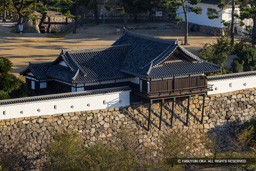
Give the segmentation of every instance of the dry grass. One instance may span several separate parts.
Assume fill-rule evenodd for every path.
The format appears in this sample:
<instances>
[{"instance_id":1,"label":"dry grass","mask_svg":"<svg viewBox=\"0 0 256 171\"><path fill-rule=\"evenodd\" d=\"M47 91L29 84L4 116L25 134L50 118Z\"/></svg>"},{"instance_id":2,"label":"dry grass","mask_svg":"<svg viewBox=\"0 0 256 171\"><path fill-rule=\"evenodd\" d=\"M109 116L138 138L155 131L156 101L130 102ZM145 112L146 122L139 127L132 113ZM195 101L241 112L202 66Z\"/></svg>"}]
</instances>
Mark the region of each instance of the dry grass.
<instances>
[{"instance_id":1,"label":"dry grass","mask_svg":"<svg viewBox=\"0 0 256 171\"><path fill-rule=\"evenodd\" d=\"M91 48L107 46L111 45L116 39L118 39L121 33L116 33L116 28L122 27L121 25L115 24L109 24L93 26L94 25L85 25L77 30L78 34L74 34L70 33L66 34L49 35L41 34L23 34L21 35L13 33L10 33L11 27L14 24L10 22L4 23L0 22L0 55L9 58L13 63L13 73L18 73L24 69L28 64L30 62L35 63L42 62L46 62L54 60L59 54L62 48L65 49L72 49ZM183 40L183 33L181 29L176 28L173 25L171 29L166 29L162 30L154 29L149 30L144 28L152 26L162 25L164 23L148 23L146 24L141 24L131 25L131 27L136 28L142 28L134 30L135 32L142 33L166 39L176 39ZM203 47L203 44L207 43L211 43L216 41L216 37L210 36L200 33L195 33L191 32L189 40L190 45L186 46L185 47L192 52L198 55L198 50Z\"/></svg>"}]
</instances>

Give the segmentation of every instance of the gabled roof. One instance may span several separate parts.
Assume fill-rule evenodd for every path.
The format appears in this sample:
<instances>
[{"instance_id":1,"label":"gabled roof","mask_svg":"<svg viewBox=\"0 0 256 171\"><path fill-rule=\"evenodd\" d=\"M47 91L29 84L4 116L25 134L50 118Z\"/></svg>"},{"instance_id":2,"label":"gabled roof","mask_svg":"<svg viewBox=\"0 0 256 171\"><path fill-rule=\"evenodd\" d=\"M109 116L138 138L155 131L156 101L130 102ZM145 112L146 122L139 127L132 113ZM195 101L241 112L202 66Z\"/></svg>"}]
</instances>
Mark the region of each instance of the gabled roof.
<instances>
[{"instance_id":1,"label":"gabled roof","mask_svg":"<svg viewBox=\"0 0 256 171\"><path fill-rule=\"evenodd\" d=\"M33 73L33 74L36 78L36 79L40 80L42 79L46 79L49 77L46 74L47 71L52 62L48 62L44 63L33 63L35 64L29 63L29 66L21 72L19 73L22 75L24 75L28 73L29 72Z\"/></svg>"},{"instance_id":2,"label":"gabled roof","mask_svg":"<svg viewBox=\"0 0 256 171\"><path fill-rule=\"evenodd\" d=\"M188 51L178 44L177 40L167 40L132 32L125 29L122 35L112 46L108 47L90 49L70 50L63 50L59 56L54 62L40 65L41 64L30 64L26 71L20 73L24 76L29 69L38 79L55 79L71 83L81 83L121 79L137 76L147 78L163 77L199 73L212 72L220 70L220 66L205 61ZM67 66L62 66L64 62ZM58 64L62 61L62 65Z\"/></svg>"},{"instance_id":3,"label":"gabled roof","mask_svg":"<svg viewBox=\"0 0 256 171\"><path fill-rule=\"evenodd\" d=\"M202 73L218 71L220 70L220 66L208 62L203 60L190 52L178 44L177 40L167 40L143 35L125 30L124 34L112 45L121 45L127 42L132 45L128 52L121 71L135 76L151 78L160 77L181 75L197 73ZM171 55L173 55L177 50L183 53L183 59L166 63L165 63Z\"/></svg>"}]
</instances>

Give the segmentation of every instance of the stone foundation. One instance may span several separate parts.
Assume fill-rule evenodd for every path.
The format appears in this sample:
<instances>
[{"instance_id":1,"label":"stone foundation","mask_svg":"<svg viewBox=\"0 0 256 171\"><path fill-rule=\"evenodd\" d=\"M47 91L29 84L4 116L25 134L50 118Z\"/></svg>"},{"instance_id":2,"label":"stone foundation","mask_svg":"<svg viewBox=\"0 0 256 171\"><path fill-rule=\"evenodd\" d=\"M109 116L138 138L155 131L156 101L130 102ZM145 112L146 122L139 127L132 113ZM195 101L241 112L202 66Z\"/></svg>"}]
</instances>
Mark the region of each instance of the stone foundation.
<instances>
[{"instance_id":1,"label":"stone foundation","mask_svg":"<svg viewBox=\"0 0 256 171\"><path fill-rule=\"evenodd\" d=\"M192 96L190 100L190 106L188 124L186 126L187 102L187 98L178 98L175 105L173 121L173 127L171 127L172 100L163 102L163 117L160 131L159 127L160 103L153 103L151 109L151 122L149 132L147 129L149 104L134 105L127 108L119 108L85 112L67 113L48 116L21 118L4 120L0 121L0 154L10 154L14 151L21 156L19 158L23 163L23 167L30 170L37 169L43 170L45 158L43 155L47 147L53 140L52 135L56 132L63 129L71 129L78 130L87 147L98 141L105 143L115 143L117 134L122 127L127 128L139 137L139 143L145 147L152 146L158 147L160 142L160 137L180 128L185 132L189 131L213 133L218 136L218 142L224 151L228 146L227 135L239 125L249 120L255 116L256 102L256 89L248 89L239 91L222 94L207 96L205 100L205 114L201 125L202 106L203 102L203 96ZM192 156L196 156L198 153L196 150Z\"/></svg>"}]
</instances>

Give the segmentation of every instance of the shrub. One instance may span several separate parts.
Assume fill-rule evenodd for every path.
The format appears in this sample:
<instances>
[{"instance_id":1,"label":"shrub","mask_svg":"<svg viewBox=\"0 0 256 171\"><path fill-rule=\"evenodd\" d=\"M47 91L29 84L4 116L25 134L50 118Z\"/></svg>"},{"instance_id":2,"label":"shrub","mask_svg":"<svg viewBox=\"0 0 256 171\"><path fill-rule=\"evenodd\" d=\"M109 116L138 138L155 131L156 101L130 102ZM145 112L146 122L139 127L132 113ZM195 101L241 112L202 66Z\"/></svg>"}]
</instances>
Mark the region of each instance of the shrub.
<instances>
[{"instance_id":1,"label":"shrub","mask_svg":"<svg viewBox=\"0 0 256 171\"><path fill-rule=\"evenodd\" d=\"M27 95L25 83L19 79L14 75L10 73L12 67L12 63L6 58L2 57L0 57L0 100L3 99L12 98L23 97Z\"/></svg>"},{"instance_id":2,"label":"shrub","mask_svg":"<svg viewBox=\"0 0 256 171\"><path fill-rule=\"evenodd\" d=\"M208 44L210 43L205 44L201 50L199 51L202 59L203 59L215 64L223 66L222 67L222 73L226 73L224 69L224 66L227 59L227 55L231 54L233 51L233 47L229 39L223 36L217 39L217 43L213 44Z\"/></svg>"},{"instance_id":3,"label":"shrub","mask_svg":"<svg viewBox=\"0 0 256 171\"><path fill-rule=\"evenodd\" d=\"M64 130L58 133L54 137L54 142L50 146L46 154L51 160L48 166L50 170L106 170L136 170L139 168L144 168L144 162L139 159L137 151L137 146L134 146L134 141L132 136L123 137L125 135L129 135L127 131L122 131L118 136L119 140L115 148L107 144L103 144L99 142L94 145L90 147L85 147L78 133L78 132L70 130Z\"/></svg>"}]
</instances>

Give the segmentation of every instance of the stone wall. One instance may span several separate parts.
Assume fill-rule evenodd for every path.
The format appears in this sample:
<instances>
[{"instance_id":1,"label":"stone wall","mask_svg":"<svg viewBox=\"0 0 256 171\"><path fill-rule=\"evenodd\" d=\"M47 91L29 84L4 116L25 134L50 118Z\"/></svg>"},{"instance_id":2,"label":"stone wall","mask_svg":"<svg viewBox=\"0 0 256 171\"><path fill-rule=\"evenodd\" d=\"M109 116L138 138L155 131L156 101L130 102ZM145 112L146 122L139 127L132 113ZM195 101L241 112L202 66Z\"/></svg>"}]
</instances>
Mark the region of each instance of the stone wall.
<instances>
[{"instance_id":1,"label":"stone wall","mask_svg":"<svg viewBox=\"0 0 256 171\"><path fill-rule=\"evenodd\" d=\"M192 25L196 25L197 26L195 31L199 31L206 34L216 36L224 36L226 32L227 34L228 30L227 28L222 28L214 27L203 25L197 25L199 24L189 22L189 33L191 30L190 31L191 27L195 27ZM181 22L181 27L184 28L185 28L185 22Z\"/></svg>"},{"instance_id":2,"label":"stone wall","mask_svg":"<svg viewBox=\"0 0 256 171\"><path fill-rule=\"evenodd\" d=\"M152 104L151 111L151 121L150 130L147 132L149 104L139 104L124 108L114 108L95 111L58 114L50 116L46 116L22 118L4 120L0 121L0 155L4 155L13 154L13 150L19 157L20 163L27 169L31 170L38 169L43 170L45 158L43 155L47 147L53 140L52 135L59 130L70 128L71 129L78 130L85 144L89 146L98 141L105 143L114 143L118 132L124 127L129 129L139 137L139 143L144 146L158 146L160 142L160 136L180 128L185 132L189 130L212 133L218 135L218 142L223 149L228 148L227 134L231 131L235 129L237 125L241 124L255 116L256 102L256 89L247 89L229 93L207 96L205 100L205 114L201 125L201 116L203 100L203 96L192 96L190 102L189 121L187 126L186 122L187 106L188 98L180 98L176 99L173 121L173 128L170 124L170 120L172 111L172 100L163 102L163 117L160 131L159 126L160 104L159 102ZM199 154L196 150L193 155Z\"/></svg>"}]
</instances>

